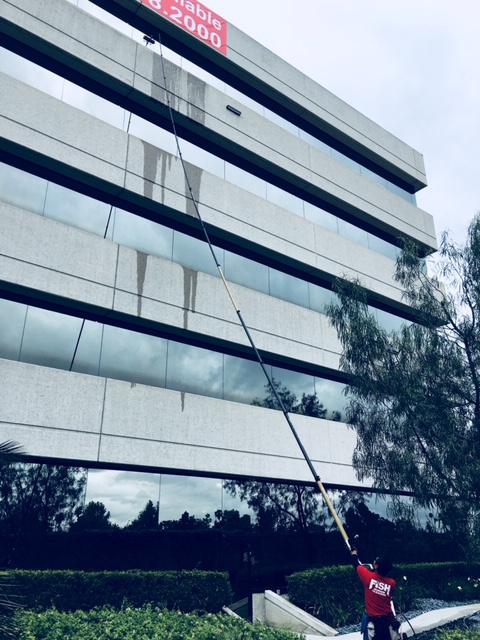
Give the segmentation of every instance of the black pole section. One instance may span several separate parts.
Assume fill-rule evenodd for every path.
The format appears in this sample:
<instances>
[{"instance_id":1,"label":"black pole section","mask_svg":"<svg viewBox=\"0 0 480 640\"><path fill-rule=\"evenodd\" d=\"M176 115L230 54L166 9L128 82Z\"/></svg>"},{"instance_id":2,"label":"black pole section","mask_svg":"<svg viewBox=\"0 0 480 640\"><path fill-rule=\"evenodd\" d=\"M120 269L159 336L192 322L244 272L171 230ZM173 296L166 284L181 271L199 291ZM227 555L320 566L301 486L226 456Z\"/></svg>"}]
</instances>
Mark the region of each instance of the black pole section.
<instances>
[{"instance_id":1,"label":"black pole section","mask_svg":"<svg viewBox=\"0 0 480 640\"><path fill-rule=\"evenodd\" d=\"M343 525L336 512L305 448L293 424L282 400L268 372L246 324L243 319L240 309L237 306L214 250L208 233L199 210L198 204L194 195L181 151L172 110L165 71L160 34L159 32L160 55L161 59L165 93L168 108L173 132L175 138L177 149L192 202L194 206L197 217L201 226L204 236L223 282L242 326L259 363L289 426L292 433L309 468L319 489L323 496L329 509L331 514L337 525L348 549L351 550L351 546Z\"/></svg>"}]
</instances>

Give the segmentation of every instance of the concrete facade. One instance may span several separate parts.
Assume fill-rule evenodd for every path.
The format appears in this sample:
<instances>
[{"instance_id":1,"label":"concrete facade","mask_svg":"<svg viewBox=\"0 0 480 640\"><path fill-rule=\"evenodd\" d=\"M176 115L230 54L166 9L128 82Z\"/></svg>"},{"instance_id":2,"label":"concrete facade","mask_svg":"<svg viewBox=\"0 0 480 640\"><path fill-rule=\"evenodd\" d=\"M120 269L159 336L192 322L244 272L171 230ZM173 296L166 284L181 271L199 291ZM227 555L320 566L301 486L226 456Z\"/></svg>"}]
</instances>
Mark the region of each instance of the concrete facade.
<instances>
[{"instance_id":1,"label":"concrete facade","mask_svg":"<svg viewBox=\"0 0 480 640\"><path fill-rule=\"evenodd\" d=\"M191 186L212 241L255 262L327 289L336 277L359 276L368 291L371 303L405 318L411 314L393 277L394 260L263 198L191 162L185 163L162 147L135 136L22 81L7 72L0 77L2 85L0 117L1 161L27 172L196 239L202 232L190 194ZM126 35L65 0L3 0L0 9L0 26L7 48L161 128L169 129L169 103L181 137L214 155L371 234L392 242L399 236L416 241L426 254L437 248L432 217L409 201L361 174ZM279 411L171 389L65 370L6 357L0 360L0 439L20 441L33 459L71 462L77 464L227 477L250 477L298 482L311 482L308 469ZM159 336L252 360L252 350L219 278L43 216L11 202L0 202L0 297L148 335ZM149 34L161 28L167 46L195 56L196 64L228 80L310 133L313 128L392 180L392 184L413 192L426 184L422 157L414 151L229 24L227 56L219 54L135 0L94 1ZM237 283L230 286L259 350L272 365L337 381L340 352L338 340L324 314ZM294 415L295 426L325 484L340 487L359 486L350 463L356 436L344 423ZM225 108L230 104L239 109L240 117Z\"/></svg>"}]
</instances>

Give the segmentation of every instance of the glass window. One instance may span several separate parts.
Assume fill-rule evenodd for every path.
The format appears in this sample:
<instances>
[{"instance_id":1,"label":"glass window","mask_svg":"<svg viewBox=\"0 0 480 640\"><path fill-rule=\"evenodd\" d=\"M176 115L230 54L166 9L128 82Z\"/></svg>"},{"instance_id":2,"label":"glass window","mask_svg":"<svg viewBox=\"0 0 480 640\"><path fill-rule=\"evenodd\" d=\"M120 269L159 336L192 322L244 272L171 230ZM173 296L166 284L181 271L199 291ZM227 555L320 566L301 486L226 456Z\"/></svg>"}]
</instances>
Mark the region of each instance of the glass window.
<instances>
[{"instance_id":1,"label":"glass window","mask_svg":"<svg viewBox=\"0 0 480 640\"><path fill-rule=\"evenodd\" d=\"M339 233L342 237L346 238L360 245L368 248L368 232L352 224L338 218L338 223Z\"/></svg>"},{"instance_id":2,"label":"glass window","mask_svg":"<svg viewBox=\"0 0 480 640\"><path fill-rule=\"evenodd\" d=\"M347 403L344 393L346 385L342 383L333 381L327 379L316 377L315 380L315 390L319 400L327 411L327 419L331 418L333 412L340 412L342 421L345 421L345 407Z\"/></svg>"},{"instance_id":3,"label":"glass window","mask_svg":"<svg viewBox=\"0 0 480 640\"><path fill-rule=\"evenodd\" d=\"M307 142L311 145L320 150L324 153L330 156L332 155L332 148L328 145L312 135L300 129L299 132L299 138Z\"/></svg>"},{"instance_id":4,"label":"glass window","mask_svg":"<svg viewBox=\"0 0 480 640\"><path fill-rule=\"evenodd\" d=\"M183 158L194 165L203 169L219 177L224 178L225 170L224 160L193 144L183 139L182 138L180 145Z\"/></svg>"},{"instance_id":5,"label":"glass window","mask_svg":"<svg viewBox=\"0 0 480 640\"><path fill-rule=\"evenodd\" d=\"M47 186L47 182L43 179L27 173L4 163L0 163L0 197L2 201L16 207L38 214L43 215Z\"/></svg>"},{"instance_id":6,"label":"glass window","mask_svg":"<svg viewBox=\"0 0 480 640\"><path fill-rule=\"evenodd\" d=\"M222 480L213 478L187 477L161 474L159 494L160 498L159 511L159 521L179 520L186 511L191 516L202 519L209 514L214 521L215 511L222 509ZM182 499L178 500L180 495Z\"/></svg>"},{"instance_id":7,"label":"glass window","mask_svg":"<svg viewBox=\"0 0 480 640\"><path fill-rule=\"evenodd\" d=\"M369 233L368 236L368 245L370 249L385 256L394 260L396 260L400 253L400 249L394 245L374 235Z\"/></svg>"},{"instance_id":8,"label":"glass window","mask_svg":"<svg viewBox=\"0 0 480 640\"><path fill-rule=\"evenodd\" d=\"M120 209L116 209L113 224L113 240L118 243L152 255L164 258L168 260L172 260L173 245L173 230L163 226L150 220L139 217Z\"/></svg>"},{"instance_id":9,"label":"glass window","mask_svg":"<svg viewBox=\"0 0 480 640\"><path fill-rule=\"evenodd\" d=\"M360 173L372 181L378 184L379 184L385 188L387 188L387 184L388 184L386 179L380 176L371 170L361 165L360 169Z\"/></svg>"},{"instance_id":10,"label":"glass window","mask_svg":"<svg viewBox=\"0 0 480 640\"><path fill-rule=\"evenodd\" d=\"M331 154L334 159L338 160L344 164L358 173L360 173L360 167L359 163L346 156L340 152L334 149L333 148Z\"/></svg>"},{"instance_id":11,"label":"glass window","mask_svg":"<svg viewBox=\"0 0 480 640\"><path fill-rule=\"evenodd\" d=\"M102 351L100 365L100 375L147 385L165 387L165 381L167 341L157 337L126 330L116 327L105 325Z\"/></svg>"},{"instance_id":12,"label":"glass window","mask_svg":"<svg viewBox=\"0 0 480 640\"><path fill-rule=\"evenodd\" d=\"M267 384L267 380L260 364L256 361L250 361L228 355L224 355L224 398L227 400L250 404L256 399L260 400L264 398L265 394L265 384ZM267 372L271 375L271 367L266 365Z\"/></svg>"},{"instance_id":13,"label":"glass window","mask_svg":"<svg viewBox=\"0 0 480 640\"><path fill-rule=\"evenodd\" d=\"M339 301L338 296L334 292L330 290L316 285L312 283L309 283L310 305L310 309L311 309L320 313L325 313L325 309L328 304L333 303L338 303Z\"/></svg>"},{"instance_id":14,"label":"glass window","mask_svg":"<svg viewBox=\"0 0 480 640\"><path fill-rule=\"evenodd\" d=\"M338 218L332 214L308 202L304 202L304 206L305 218L335 233L339 234L338 223Z\"/></svg>"},{"instance_id":15,"label":"glass window","mask_svg":"<svg viewBox=\"0 0 480 640\"><path fill-rule=\"evenodd\" d=\"M82 110L82 111L114 126L124 130L125 122L125 110L122 108L83 88L66 80L62 98L64 102Z\"/></svg>"},{"instance_id":16,"label":"glass window","mask_svg":"<svg viewBox=\"0 0 480 640\"><path fill-rule=\"evenodd\" d=\"M178 156L178 151L176 141L172 132L161 128L158 126L133 114L132 115L128 126L127 123L129 133L140 139L145 141L174 156ZM181 142L182 148L182 154L183 152L183 142Z\"/></svg>"},{"instance_id":17,"label":"glass window","mask_svg":"<svg viewBox=\"0 0 480 640\"><path fill-rule=\"evenodd\" d=\"M213 275L218 276L218 270L209 247L207 243L198 239L194 238L178 232L174 232L173 247L173 261L178 263L185 267ZM223 269L224 258L222 249L214 247L216 257Z\"/></svg>"},{"instance_id":18,"label":"glass window","mask_svg":"<svg viewBox=\"0 0 480 640\"><path fill-rule=\"evenodd\" d=\"M299 198L281 189L274 185L267 183L267 200L277 205L302 217L303 217L303 201Z\"/></svg>"},{"instance_id":19,"label":"glass window","mask_svg":"<svg viewBox=\"0 0 480 640\"><path fill-rule=\"evenodd\" d=\"M378 323L381 328L388 332L393 331L398 331L407 321L400 317L384 311L379 309L373 309L377 318Z\"/></svg>"},{"instance_id":20,"label":"glass window","mask_svg":"<svg viewBox=\"0 0 480 640\"><path fill-rule=\"evenodd\" d=\"M92 198L75 192L71 190L51 182L49 182L45 202L45 215L50 218L87 231L103 236L109 215L110 209L110 205L96 200Z\"/></svg>"},{"instance_id":21,"label":"glass window","mask_svg":"<svg viewBox=\"0 0 480 640\"><path fill-rule=\"evenodd\" d=\"M315 393L314 377L313 376L275 367L272 367L272 375L274 380L280 385L280 389L286 388L288 391L296 396L296 403L300 402L303 394L310 395Z\"/></svg>"},{"instance_id":22,"label":"glass window","mask_svg":"<svg viewBox=\"0 0 480 640\"><path fill-rule=\"evenodd\" d=\"M77 338L76 346L78 344L76 351L72 357L73 364L71 360L72 371L99 376L100 374L100 358L104 328L102 324L90 321L86 321L81 332Z\"/></svg>"},{"instance_id":23,"label":"glass window","mask_svg":"<svg viewBox=\"0 0 480 640\"><path fill-rule=\"evenodd\" d=\"M299 137L299 130L297 126L286 120L274 112L269 110L270 109L265 108L264 113L265 117L272 122L278 125L283 129L291 133L297 137Z\"/></svg>"},{"instance_id":24,"label":"glass window","mask_svg":"<svg viewBox=\"0 0 480 640\"><path fill-rule=\"evenodd\" d=\"M225 180L226 180L248 191L265 199L266 197L266 182L263 180L249 173L230 163L226 162L225 165Z\"/></svg>"},{"instance_id":25,"label":"glass window","mask_svg":"<svg viewBox=\"0 0 480 640\"><path fill-rule=\"evenodd\" d=\"M269 267L229 251L225 251L225 268L224 273L227 280L267 294L269 293Z\"/></svg>"},{"instance_id":26,"label":"glass window","mask_svg":"<svg viewBox=\"0 0 480 640\"><path fill-rule=\"evenodd\" d=\"M18 55L6 49L0 48L0 71L50 95L55 97L61 100L64 84L64 79Z\"/></svg>"},{"instance_id":27,"label":"glass window","mask_svg":"<svg viewBox=\"0 0 480 640\"><path fill-rule=\"evenodd\" d=\"M169 341L168 350L167 373L167 388L218 398L223 398L223 354L180 343Z\"/></svg>"},{"instance_id":28,"label":"glass window","mask_svg":"<svg viewBox=\"0 0 480 640\"><path fill-rule=\"evenodd\" d=\"M20 355L20 361L61 369L69 369L82 324L82 319L30 306L27 309L25 328Z\"/></svg>"},{"instance_id":29,"label":"glass window","mask_svg":"<svg viewBox=\"0 0 480 640\"><path fill-rule=\"evenodd\" d=\"M271 269L270 272L270 295L293 303L304 307L309 308L309 300L308 283L304 281L279 271Z\"/></svg>"},{"instance_id":30,"label":"glass window","mask_svg":"<svg viewBox=\"0 0 480 640\"><path fill-rule=\"evenodd\" d=\"M0 299L0 357L13 360L19 360L22 337L25 323L27 307L23 305L4 299Z\"/></svg>"}]
</instances>

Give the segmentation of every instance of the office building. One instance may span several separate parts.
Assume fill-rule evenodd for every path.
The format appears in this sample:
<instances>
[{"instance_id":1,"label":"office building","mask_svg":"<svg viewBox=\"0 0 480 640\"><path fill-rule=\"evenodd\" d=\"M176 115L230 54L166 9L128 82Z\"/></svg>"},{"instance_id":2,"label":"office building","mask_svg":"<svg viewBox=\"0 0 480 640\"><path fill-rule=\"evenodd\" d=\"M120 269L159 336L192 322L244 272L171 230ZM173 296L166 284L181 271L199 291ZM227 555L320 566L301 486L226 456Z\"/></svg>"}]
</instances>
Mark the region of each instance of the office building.
<instances>
[{"instance_id":1,"label":"office building","mask_svg":"<svg viewBox=\"0 0 480 640\"><path fill-rule=\"evenodd\" d=\"M282 414L265 406L266 380L219 275L197 214L196 203L225 277L255 343L273 378L297 397L316 394L326 411L324 419L296 414L291 418L325 485L333 487L358 487L351 461L356 436L344 422L344 378L339 370L340 344L323 311L333 297L332 284L337 277L360 277L368 290L370 304L387 328L414 319L393 276L399 237L414 239L426 255L437 249L432 217L416 206L415 193L427 184L421 155L198 2L147 0L2 0L0 15L4 47L2 54L0 208L1 215L0 286L1 440L19 441L33 459L92 467L220 478L250 477L287 482L312 482L311 474Z\"/></svg>"}]
</instances>

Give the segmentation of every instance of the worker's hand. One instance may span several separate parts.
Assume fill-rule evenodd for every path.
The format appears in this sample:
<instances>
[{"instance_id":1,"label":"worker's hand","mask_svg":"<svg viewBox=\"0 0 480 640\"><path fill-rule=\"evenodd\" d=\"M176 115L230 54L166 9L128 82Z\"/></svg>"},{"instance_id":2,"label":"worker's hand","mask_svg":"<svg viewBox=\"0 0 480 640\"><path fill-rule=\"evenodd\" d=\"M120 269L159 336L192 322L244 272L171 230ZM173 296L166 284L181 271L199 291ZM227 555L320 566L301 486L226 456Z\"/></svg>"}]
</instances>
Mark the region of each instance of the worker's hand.
<instances>
[{"instance_id":1,"label":"worker's hand","mask_svg":"<svg viewBox=\"0 0 480 640\"><path fill-rule=\"evenodd\" d=\"M351 555L359 556L358 555L358 550L356 549L352 549L351 551Z\"/></svg>"}]
</instances>

